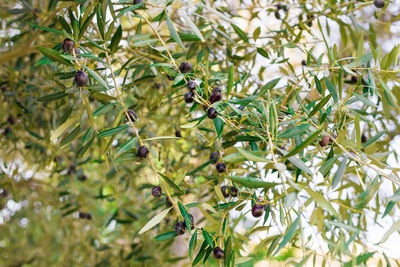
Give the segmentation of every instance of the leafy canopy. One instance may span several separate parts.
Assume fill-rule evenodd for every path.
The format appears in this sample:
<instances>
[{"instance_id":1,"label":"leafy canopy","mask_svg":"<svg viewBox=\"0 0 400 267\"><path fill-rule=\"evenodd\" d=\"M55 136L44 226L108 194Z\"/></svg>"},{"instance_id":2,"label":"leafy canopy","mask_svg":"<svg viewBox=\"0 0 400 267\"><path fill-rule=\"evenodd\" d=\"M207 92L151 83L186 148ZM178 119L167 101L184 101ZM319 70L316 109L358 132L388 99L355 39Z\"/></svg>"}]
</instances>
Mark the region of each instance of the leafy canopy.
<instances>
[{"instance_id":1,"label":"leafy canopy","mask_svg":"<svg viewBox=\"0 0 400 267\"><path fill-rule=\"evenodd\" d=\"M262 260L289 262L297 265L335 261L347 266L395 260L377 248L399 230L399 164L395 141L399 133L399 45L392 45L398 41L398 10L387 1L262 1L178 1L37 0L19 1L6 0L2 2L0 46L1 127L0 232L0 266L175 266L179 265L250 266ZM384 236L370 237L373 229L380 229Z\"/></svg>"}]
</instances>

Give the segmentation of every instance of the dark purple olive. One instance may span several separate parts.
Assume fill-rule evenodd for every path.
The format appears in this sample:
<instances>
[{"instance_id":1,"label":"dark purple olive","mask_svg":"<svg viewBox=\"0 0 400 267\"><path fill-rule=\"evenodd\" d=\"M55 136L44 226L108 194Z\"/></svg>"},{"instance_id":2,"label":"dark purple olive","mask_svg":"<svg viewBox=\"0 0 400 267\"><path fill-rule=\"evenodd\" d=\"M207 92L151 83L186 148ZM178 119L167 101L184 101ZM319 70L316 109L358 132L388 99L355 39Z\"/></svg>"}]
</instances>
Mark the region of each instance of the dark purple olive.
<instances>
[{"instance_id":1,"label":"dark purple olive","mask_svg":"<svg viewBox=\"0 0 400 267\"><path fill-rule=\"evenodd\" d=\"M193 96L194 98L194 94L193 91L189 91L185 93L184 98L185 103L192 103L194 101Z\"/></svg>"},{"instance_id":2,"label":"dark purple olive","mask_svg":"<svg viewBox=\"0 0 400 267\"><path fill-rule=\"evenodd\" d=\"M196 88L196 84L195 80L189 80L187 84L187 88L191 91L195 90Z\"/></svg>"},{"instance_id":3,"label":"dark purple olive","mask_svg":"<svg viewBox=\"0 0 400 267\"><path fill-rule=\"evenodd\" d=\"M224 252L220 247L216 246L213 250L213 254L215 258L220 259L224 257Z\"/></svg>"},{"instance_id":4,"label":"dark purple olive","mask_svg":"<svg viewBox=\"0 0 400 267\"><path fill-rule=\"evenodd\" d=\"M187 73L192 71L192 65L188 62L182 62L179 67L179 71L182 73Z\"/></svg>"},{"instance_id":5,"label":"dark purple olive","mask_svg":"<svg viewBox=\"0 0 400 267\"><path fill-rule=\"evenodd\" d=\"M301 63L303 66L306 66L307 64L306 60L302 60Z\"/></svg>"},{"instance_id":6,"label":"dark purple olive","mask_svg":"<svg viewBox=\"0 0 400 267\"><path fill-rule=\"evenodd\" d=\"M223 163L221 162L216 165L216 170L220 173L222 173L226 171L226 165Z\"/></svg>"},{"instance_id":7,"label":"dark purple olive","mask_svg":"<svg viewBox=\"0 0 400 267\"><path fill-rule=\"evenodd\" d=\"M62 44L62 48L64 51L65 52L71 52L74 47L75 44L74 41L68 38L67 38L65 39L64 39Z\"/></svg>"},{"instance_id":8,"label":"dark purple olive","mask_svg":"<svg viewBox=\"0 0 400 267\"><path fill-rule=\"evenodd\" d=\"M210 162L212 160L211 164L212 163L213 164L217 164L219 160L220 156L219 152L217 151L215 151L211 153L209 157Z\"/></svg>"},{"instance_id":9,"label":"dark purple olive","mask_svg":"<svg viewBox=\"0 0 400 267\"><path fill-rule=\"evenodd\" d=\"M257 218L262 216L264 212L264 206L261 204L255 204L252 208L251 212L253 216Z\"/></svg>"},{"instance_id":10,"label":"dark purple olive","mask_svg":"<svg viewBox=\"0 0 400 267\"><path fill-rule=\"evenodd\" d=\"M230 194L229 195L228 186L224 186L226 185L222 186L221 187L221 191L224 197L227 198L228 198Z\"/></svg>"},{"instance_id":11,"label":"dark purple olive","mask_svg":"<svg viewBox=\"0 0 400 267\"><path fill-rule=\"evenodd\" d=\"M333 143L333 139L329 136L323 136L321 141L319 141L320 146L323 147L324 147L328 145ZM336 140L336 135L334 135L333 136Z\"/></svg>"},{"instance_id":12,"label":"dark purple olive","mask_svg":"<svg viewBox=\"0 0 400 267\"><path fill-rule=\"evenodd\" d=\"M155 198L160 198L162 195L162 190L160 186L154 186L152 189L152 196Z\"/></svg>"},{"instance_id":13,"label":"dark purple olive","mask_svg":"<svg viewBox=\"0 0 400 267\"><path fill-rule=\"evenodd\" d=\"M83 212L79 212L79 218L84 219L90 220L92 219L92 215L89 213Z\"/></svg>"},{"instance_id":14,"label":"dark purple olive","mask_svg":"<svg viewBox=\"0 0 400 267\"><path fill-rule=\"evenodd\" d=\"M144 2L144 0L133 0L133 5L139 4Z\"/></svg>"},{"instance_id":15,"label":"dark purple olive","mask_svg":"<svg viewBox=\"0 0 400 267\"><path fill-rule=\"evenodd\" d=\"M385 2L382 0L375 0L373 3L376 8L383 8L385 6Z\"/></svg>"},{"instance_id":16,"label":"dark purple olive","mask_svg":"<svg viewBox=\"0 0 400 267\"><path fill-rule=\"evenodd\" d=\"M211 107L210 107L207 112L207 114L208 118L213 119L215 119L217 117L218 113L215 108Z\"/></svg>"},{"instance_id":17,"label":"dark purple olive","mask_svg":"<svg viewBox=\"0 0 400 267\"><path fill-rule=\"evenodd\" d=\"M137 156L140 158L147 158L148 154L149 154L149 150L148 150L147 146L142 145L142 146L139 147L137 151Z\"/></svg>"},{"instance_id":18,"label":"dark purple olive","mask_svg":"<svg viewBox=\"0 0 400 267\"><path fill-rule=\"evenodd\" d=\"M174 229L177 235L183 235L185 233L185 229L186 227L184 222L180 221L181 222L177 222L175 225Z\"/></svg>"},{"instance_id":19,"label":"dark purple olive","mask_svg":"<svg viewBox=\"0 0 400 267\"><path fill-rule=\"evenodd\" d=\"M175 136L178 137L182 137L181 132L178 130L175 131Z\"/></svg>"},{"instance_id":20,"label":"dark purple olive","mask_svg":"<svg viewBox=\"0 0 400 267\"><path fill-rule=\"evenodd\" d=\"M233 197L237 197L238 195L238 189L236 187L232 186L230 188L230 195Z\"/></svg>"},{"instance_id":21,"label":"dark purple olive","mask_svg":"<svg viewBox=\"0 0 400 267\"><path fill-rule=\"evenodd\" d=\"M77 71L75 74L75 82L78 87L85 87L88 83L88 78L87 74L83 71Z\"/></svg>"},{"instance_id":22,"label":"dark purple olive","mask_svg":"<svg viewBox=\"0 0 400 267\"><path fill-rule=\"evenodd\" d=\"M127 112L129 117L132 122L135 122L136 121L138 117L136 113L131 109L127 109L129 110ZM128 118L127 115L126 117Z\"/></svg>"},{"instance_id":23,"label":"dark purple olive","mask_svg":"<svg viewBox=\"0 0 400 267\"><path fill-rule=\"evenodd\" d=\"M209 102L212 104L216 102L221 100L222 98L222 94L220 92L216 92L212 94L209 98Z\"/></svg>"}]
</instances>

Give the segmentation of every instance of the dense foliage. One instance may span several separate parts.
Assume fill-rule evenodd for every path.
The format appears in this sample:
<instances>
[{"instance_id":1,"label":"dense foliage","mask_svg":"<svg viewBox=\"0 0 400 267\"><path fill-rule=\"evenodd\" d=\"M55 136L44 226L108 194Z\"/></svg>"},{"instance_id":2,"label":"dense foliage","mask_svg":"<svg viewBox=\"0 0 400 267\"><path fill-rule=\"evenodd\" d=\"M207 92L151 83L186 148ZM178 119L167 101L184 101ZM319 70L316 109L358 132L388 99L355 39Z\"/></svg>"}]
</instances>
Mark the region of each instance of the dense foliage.
<instances>
[{"instance_id":1,"label":"dense foliage","mask_svg":"<svg viewBox=\"0 0 400 267\"><path fill-rule=\"evenodd\" d=\"M399 44L399 8L387 1L256 1L103 0L3 0L0 4L0 72L1 102L0 255L0 266L169 266L196 265L225 266L251 266L264 260L299 266L306 264L319 266L332 261L348 266L389 262L395 265L395 259L379 248L399 230L400 172L395 142L399 143ZM374 239L368 233L380 228L383 234Z\"/></svg>"}]
</instances>

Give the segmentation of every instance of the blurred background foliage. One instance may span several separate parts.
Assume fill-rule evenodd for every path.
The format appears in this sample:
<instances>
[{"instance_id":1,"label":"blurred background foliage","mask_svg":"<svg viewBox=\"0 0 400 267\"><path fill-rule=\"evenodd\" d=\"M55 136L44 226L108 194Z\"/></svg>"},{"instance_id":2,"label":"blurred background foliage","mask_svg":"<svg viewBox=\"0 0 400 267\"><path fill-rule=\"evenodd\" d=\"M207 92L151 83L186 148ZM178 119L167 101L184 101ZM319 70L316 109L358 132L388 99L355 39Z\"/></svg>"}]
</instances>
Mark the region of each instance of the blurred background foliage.
<instances>
[{"instance_id":1,"label":"blurred background foliage","mask_svg":"<svg viewBox=\"0 0 400 267\"><path fill-rule=\"evenodd\" d=\"M49 0L3 0L0 4L1 171L0 186L0 266L242 266L293 265L322 266L333 263L345 266L399 264L396 254L383 248L399 245L399 122L399 2L377 1L207 1ZM194 230L178 237L173 228L178 221L189 220L188 212L194 217ZM219 173L209 158L210 152L219 152L227 170ZM73 77L79 69L89 76L89 85L78 88ZM187 81L196 80L193 103L185 103L184 94L188 92ZM239 195L225 198L221 189L224 184L239 189ZM136 156L139 145L147 145L151 155L144 160ZM211 104L218 112L217 119L209 119L202 106ZM74 41L74 50L66 53L61 44L66 37ZM163 192L161 199L152 197L152 187L160 184ZM262 217L255 218L250 210L257 204L262 204ZM222 100L210 103L213 90L220 87ZM189 62L193 69L186 73L178 70L181 62ZM128 108L137 113L137 121L127 120L125 114ZM224 250L223 260L213 257L216 245Z\"/></svg>"}]
</instances>

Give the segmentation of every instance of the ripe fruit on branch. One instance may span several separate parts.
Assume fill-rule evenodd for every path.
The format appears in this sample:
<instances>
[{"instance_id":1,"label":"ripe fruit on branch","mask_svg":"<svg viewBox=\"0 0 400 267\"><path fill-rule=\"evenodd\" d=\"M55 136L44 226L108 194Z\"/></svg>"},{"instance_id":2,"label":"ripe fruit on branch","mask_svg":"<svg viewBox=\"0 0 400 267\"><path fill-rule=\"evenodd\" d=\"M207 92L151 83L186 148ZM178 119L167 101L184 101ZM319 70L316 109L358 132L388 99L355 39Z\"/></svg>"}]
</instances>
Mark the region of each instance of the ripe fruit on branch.
<instances>
[{"instance_id":1,"label":"ripe fruit on branch","mask_svg":"<svg viewBox=\"0 0 400 267\"><path fill-rule=\"evenodd\" d=\"M74 47L75 44L74 41L68 38L67 38L65 39L64 39L62 44L62 48L64 51L65 52L71 52Z\"/></svg>"},{"instance_id":2,"label":"ripe fruit on branch","mask_svg":"<svg viewBox=\"0 0 400 267\"><path fill-rule=\"evenodd\" d=\"M181 222L177 222L175 225L174 229L177 235L183 235L185 233L185 229L186 227L184 222L180 221Z\"/></svg>"},{"instance_id":3,"label":"ripe fruit on branch","mask_svg":"<svg viewBox=\"0 0 400 267\"><path fill-rule=\"evenodd\" d=\"M215 108L211 107L210 107L207 112L207 114L208 118L213 119L215 119L217 117L218 113Z\"/></svg>"},{"instance_id":4,"label":"ripe fruit on branch","mask_svg":"<svg viewBox=\"0 0 400 267\"><path fill-rule=\"evenodd\" d=\"M188 62L182 62L179 67L179 71L182 73L187 73L192 71L192 65Z\"/></svg>"},{"instance_id":5,"label":"ripe fruit on branch","mask_svg":"<svg viewBox=\"0 0 400 267\"><path fill-rule=\"evenodd\" d=\"M215 258L220 259L224 257L224 252L220 247L216 246L213 250L213 254Z\"/></svg>"},{"instance_id":6,"label":"ripe fruit on branch","mask_svg":"<svg viewBox=\"0 0 400 267\"><path fill-rule=\"evenodd\" d=\"M385 6L385 2L382 0L375 0L373 3L376 8L383 8Z\"/></svg>"},{"instance_id":7,"label":"ripe fruit on branch","mask_svg":"<svg viewBox=\"0 0 400 267\"><path fill-rule=\"evenodd\" d=\"M194 101L193 96L194 98L194 93L191 91L189 91L185 93L184 98L185 103L192 103Z\"/></svg>"},{"instance_id":8,"label":"ripe fruit on branch","mask_svg":"<svg viewBox=\"0 0 400 267\"><path fill-rule=\"evenodd\" d=\"M129 110L127 112L129 117L132 122L135 122L137 119L138 118L136 113L131 109L127 109Z\"/></svg>"},{"instance_id":9,"label":"ripe fruit on branch","mask_svg":"<svg viewBox=\"0 0 400 267\"><path fill-rule=\"evenodd\" d=\"M140 158L147 158L148 154L149 154L149 150L148 150L147 146L143 146L145 145L141 146L140 146L137 151L137 156Z\"/></svg>"},{"instance_id":10,"label":"ripe fruit on branch","mask_svg":"<svg viewBox=\"0 0 400 267\"><path fill-rule=\"evenodd\" d=\"M78 87L85 87L88 83L88 78L87 74L83 71L77 71L75 74L75 82Z\"/></svg>"},{"instance_id":11,"label":"ripe fruit on branch","mask_svg":"<svg viewBox=\"0 0 400 267\"><path fill-rule=\"evenodd\" d=\"M255 204L252 208L251 212L253 216L257 218L262 216L264 212L264 206L261 204Z\"/></svg>"},{"instance_id":12,"label":"ripe fruit on branch","mask_svg":"<svg viewBox=\"0 0 400 267\"><path fill-rule=\"evenodd\" d=\"M222 193L225 198L228 198L230 194L229 195L228 186L224 186L226 185L222 186L221 185L221 189Z\"/></svg>"},{"instance_id":13,"label":"ripe fruit on branch","mask_svg":"<svg viewBox=\"0 0 400 267\"><path fill-rule=\"evenodd\" d=\"M226 171L226 165L223 163L221 162L216 165L216 170L220 173L222 173Z\"/></svg>"},{"instance_id":14,"label":"ripe fruit on branch","mask_svg":"<svg viewBox=\"0 0 400 267\"><path fill-rule=\"evenodd\" d=\"M152 189L152 194L154 198L160 198L162 195L162 190L160 186L154 186Z\"/></svg>"},{"instance_id":15,"label":"ripe fruit on branch","mask_svg":"<svg viewBox=\"0 0 400 267\"><path fill-rule=\"evenodd\" d=\"M216 152L212 152L209 157L210 162L212 160L211 164L212 163L213 164L217 164L219 160L220 155L218 151L214 151Z\"/></svg>"}]
</instances>

